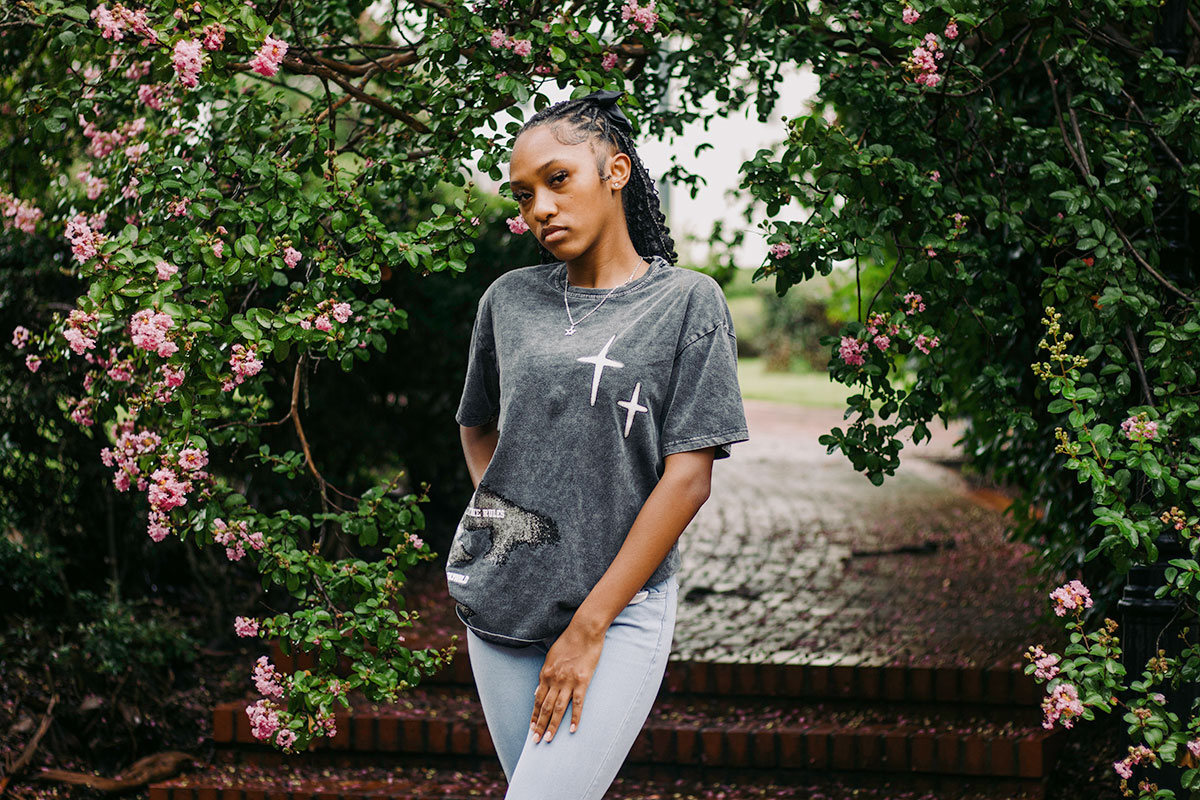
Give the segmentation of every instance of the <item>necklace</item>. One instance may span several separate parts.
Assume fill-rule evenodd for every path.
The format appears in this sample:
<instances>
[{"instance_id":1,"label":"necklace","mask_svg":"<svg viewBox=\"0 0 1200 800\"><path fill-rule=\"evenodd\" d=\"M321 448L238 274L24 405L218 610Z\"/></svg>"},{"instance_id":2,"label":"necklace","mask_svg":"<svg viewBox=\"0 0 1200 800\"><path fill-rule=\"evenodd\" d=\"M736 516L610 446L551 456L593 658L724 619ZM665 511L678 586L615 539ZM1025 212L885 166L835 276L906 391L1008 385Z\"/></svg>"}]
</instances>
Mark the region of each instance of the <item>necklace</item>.
<instances>
[{"instance_id":1,"label":"necklace","mask_svg":"<svg viewBox=\"0 0 1200 800\"><path fill-rule=\"evenodd\" d=\"M577 321L572 316L567 297L567 289L569 285L565 262L564 265L564 303L571 325L564 331L564 335L573 335L576 331L577 325L601 307L608 298L616 289L629 283L633 277L641 263L645 259L640 259L639 264L636 264L629 277L623 282L613 287L604 296L597 305Z\"/></svg>"}]
</instances>

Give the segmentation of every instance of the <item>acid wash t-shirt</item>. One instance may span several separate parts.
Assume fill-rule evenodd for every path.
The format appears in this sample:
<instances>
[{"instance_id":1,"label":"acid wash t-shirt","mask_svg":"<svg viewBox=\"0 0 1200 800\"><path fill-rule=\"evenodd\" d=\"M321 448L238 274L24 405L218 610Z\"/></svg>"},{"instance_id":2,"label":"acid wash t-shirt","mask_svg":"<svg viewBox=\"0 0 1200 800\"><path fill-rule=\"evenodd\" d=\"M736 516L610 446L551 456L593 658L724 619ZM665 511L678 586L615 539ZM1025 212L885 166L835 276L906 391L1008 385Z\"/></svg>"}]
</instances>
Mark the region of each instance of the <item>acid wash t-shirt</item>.
<instances>
[{"instance_id":1,"label":"acid wash t-shirt","mask_svg":"<svg viewBox=\"0 0 1200 800\"><path fill-rule=\"evenodd\" d=\"M710 277L654 257L646 274L612 292L598 310L581 320L611 289L570 287L568 296L578 327L572 335L564 303L564 262L514 269L497 278L481 297L474 325L465 384L456 418L462 426L479 426L497 417L499 434L495 452L456 530L448 556L447 581L461 620L488 641L517 647L556 638L613 561L642 506L662 474L666 455L715 446L717 459L730 456L730 444L749 439L736 371L736 341L731 316L720 286ZM645 585L652 586L673 574L681 562L676 544Z\"/></svg>"}]
</instances>

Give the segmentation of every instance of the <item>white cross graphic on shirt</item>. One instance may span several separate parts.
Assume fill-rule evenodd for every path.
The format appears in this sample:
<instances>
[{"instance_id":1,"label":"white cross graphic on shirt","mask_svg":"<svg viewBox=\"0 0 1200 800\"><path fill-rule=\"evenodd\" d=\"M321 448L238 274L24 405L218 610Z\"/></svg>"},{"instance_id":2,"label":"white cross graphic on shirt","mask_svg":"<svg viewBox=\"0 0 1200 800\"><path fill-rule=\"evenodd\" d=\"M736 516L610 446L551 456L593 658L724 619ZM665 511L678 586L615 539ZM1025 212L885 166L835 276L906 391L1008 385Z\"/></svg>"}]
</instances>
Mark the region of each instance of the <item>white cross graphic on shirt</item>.
<instances>
[{"instance_id":1,"label":"white cross graphic on shirt","mask_svg":"<svg viewBox=\"0 0 1200 800\"><path fill-rule=\"evenodd\" d=\"M623 363L606 357L609 349L617 336L614 334L596 356L578 357L577 361L594 364L594 370L592 382L590 405L594 406L596 401L598 387L604 367L609 366L620 368L624 367Z\"/></svg>"},{"instance_id":2,"label":"white cross graphic on shirt","mask_svg":"<svg viewBox=\"0 0 1200 800\"><path fill-rule=\"evenodd\" d=\"M636 413L641 412L648 412L648 406L638 404L640 389L640 381L635 386L630 400L626 401L618 401L617 404L622 407L627 409L627 414L624 431L624 437L627 438L632 426Z\"/></svg>"}]
</instances>

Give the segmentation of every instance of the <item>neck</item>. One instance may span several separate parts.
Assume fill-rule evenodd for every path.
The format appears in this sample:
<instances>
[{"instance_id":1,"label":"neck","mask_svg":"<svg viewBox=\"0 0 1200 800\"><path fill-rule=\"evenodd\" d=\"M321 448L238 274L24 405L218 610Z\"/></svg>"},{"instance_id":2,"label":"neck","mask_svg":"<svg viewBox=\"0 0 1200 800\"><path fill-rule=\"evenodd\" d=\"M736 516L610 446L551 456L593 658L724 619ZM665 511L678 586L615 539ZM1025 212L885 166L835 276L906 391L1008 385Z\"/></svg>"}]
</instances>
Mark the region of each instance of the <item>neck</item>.
<instances>
[{"instance_id":1,"label":"neck","mask_svg":"<svg viewBox=\"0 0 1200 800\"><path fill-rule=\"evenodd\" d=\"M616 253L602 255L589 253L566 262L567 280L570 285L582 288L610 288L638 278L649 268L649 264L639 256L631 243L628 248Z\"/></svg>"}]
</instances>

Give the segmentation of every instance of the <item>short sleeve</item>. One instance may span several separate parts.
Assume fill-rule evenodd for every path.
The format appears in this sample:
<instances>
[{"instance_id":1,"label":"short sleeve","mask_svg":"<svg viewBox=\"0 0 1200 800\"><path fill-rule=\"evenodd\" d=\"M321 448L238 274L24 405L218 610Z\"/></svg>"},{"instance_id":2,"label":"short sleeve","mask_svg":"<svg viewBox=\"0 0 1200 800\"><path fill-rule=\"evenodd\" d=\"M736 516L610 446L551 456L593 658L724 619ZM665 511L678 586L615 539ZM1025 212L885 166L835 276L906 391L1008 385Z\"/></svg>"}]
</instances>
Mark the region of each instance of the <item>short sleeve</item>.
<instances>
[{"instance_id":1,"label":"short sleeve","mask_svg":"<svg viewBox=\"0 0 1200 800\"><path fill-rule=\"evenodd\" d=\"M466 375L462 394L456 416L457 423L469 427L481 425L498 416L500 410L498 365L493 332L490 302L491 291L487 291L481 298L477 310L471 337Z\"/></svg>"},{"instance_id":2,"label":"short sleeve","mask_svg":"<svg viewBox=\"0 0 1200 800\"><path fill-rule=\"evenodd\" d=\"M670 454L716 446L715 459L730 457L730 444L748 440L748 430L737 375L737 343L731 324L723 321L705 333L698 334L677 353L667 394L662 436L662 457Z\"/></svg>"}]
</instances>

